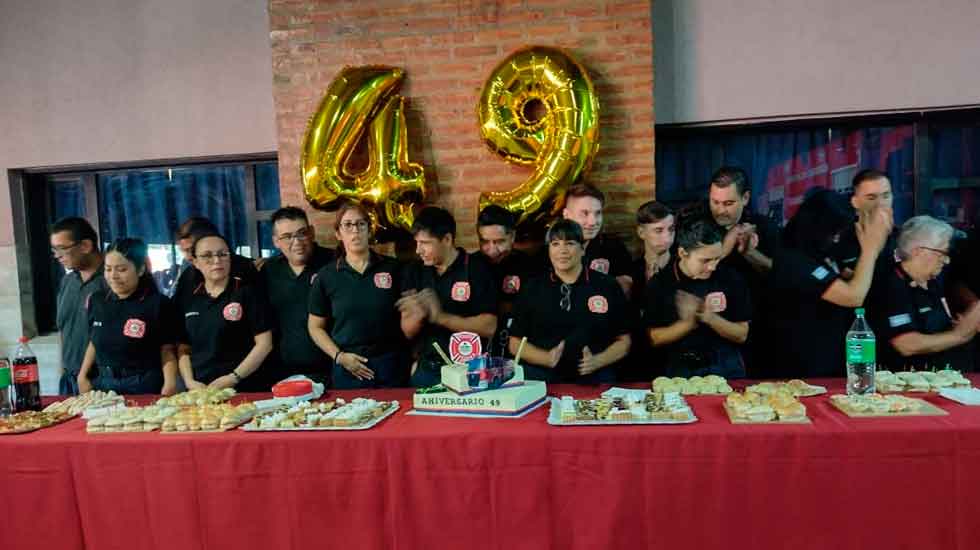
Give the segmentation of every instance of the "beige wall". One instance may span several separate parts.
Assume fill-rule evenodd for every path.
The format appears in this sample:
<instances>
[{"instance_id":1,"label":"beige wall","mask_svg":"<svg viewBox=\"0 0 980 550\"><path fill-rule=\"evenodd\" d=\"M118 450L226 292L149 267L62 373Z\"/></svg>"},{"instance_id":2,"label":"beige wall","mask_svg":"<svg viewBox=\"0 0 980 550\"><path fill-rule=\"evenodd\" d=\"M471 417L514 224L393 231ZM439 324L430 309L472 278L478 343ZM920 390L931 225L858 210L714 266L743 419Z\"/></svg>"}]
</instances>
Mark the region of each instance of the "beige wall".
<instances>
[{"instance_id":1,"label":"beige wall","mask_svg":"<svg viewBox=\"0 0 980 550\"><path fill-rule=\"evenodd\" d=\"M0 0L0 183L0 319L0 356L19 334L20 316L15 271L7 169L23 167L264 152L277 149L267 9L265 0ZM57 358L57 343L42 339L36 343L41 355Z\"/></svg>"},{"instance_id":2,"label":"beige wall","mask_svg":"<svg viewBox=\"0 0 980 550\"><path fill-rule=\"evenodd\" d=\"M980 2L969 0L920 1L906 0L654 0L654 34L657 40L655 72L658 124L814 114L980 104Z\"/></svg>"}]
</instances>

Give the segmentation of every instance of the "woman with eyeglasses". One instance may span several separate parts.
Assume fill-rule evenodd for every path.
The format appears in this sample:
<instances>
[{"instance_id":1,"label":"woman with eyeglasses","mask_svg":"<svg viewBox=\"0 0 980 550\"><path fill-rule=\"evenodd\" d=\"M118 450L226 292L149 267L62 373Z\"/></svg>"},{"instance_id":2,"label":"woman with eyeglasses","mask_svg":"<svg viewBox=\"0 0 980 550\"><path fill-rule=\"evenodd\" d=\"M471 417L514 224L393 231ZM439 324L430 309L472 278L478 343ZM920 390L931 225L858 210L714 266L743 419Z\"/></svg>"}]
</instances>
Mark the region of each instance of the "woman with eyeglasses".
<instances>
[{"instance_id":1,"label":"woman with eyeglasses","mask_svg":"<svg viewBox=\"0 0 980 550\"><path fill-rule=\"evenodd\" d=\"M523 336L528 338L521 357L527 378L552 382L609 383L615 381L615 365L628 354L631 344L628 303L622 289L613 277L583 267L584 239L581 226L572 220L560 219L548 229L545 242L551 267L548 273L532 280L522 287L515 304L509 342L510 352L515 354Z\"/></svg>"},{"instance_id":2,"label":"woman with eyeglasses","mask_svg":"<svg viewBox=\"0 0 980 550\"><path fill-rule=\"evenodd\" d=\"M309 333L316 345L333 360L332 377L334 387L341 389L401 386L407 384L408 372L407 362L400 350L405 347L396 303L401 293L401 269L395 259L375 253L370 249L371 231L370 217L364 207L356 203L345 203L337 213L335 229L339 243L337 259L329 263L318 272L310 292L308 324Z\"/></svg>"},{"instance_id":3,"label":"woman with eyeglasses","mask_svg":"<svg viewBox=\"0 0 980 550\"><path fill-rule=\"evenodd\" d=\"M927 369L951 367L958 370L973 371L973 358L967 346L980 328L980 303L972 305L956 323L950 316L940 275L949 260L949 250L953 229L949 224L928 216L916 216L903 223L898 237L896 252L899 261L872 286L869 316L880 344L879 363L892 370Z\"/></svg>"},{"instance_id":4,"label":"woman with eyeglasses","mask_svg":"<svg viewBox=\"0 0 980 550\"><path fill-rule=\"evenodd\" d=\"M110 245L104 257L104 277L110 289L91 294L87 309L90 339L77 379L79 390L83 392L96 389L124 394L174 394L177 386L177 362L174 348L176 316L172 302L159 292L149 270L147 245L139 239L121 238ZM90 372L97 363L98 377L90 382Z\"/></svg>"},{"instance_id":5,"label":"woman with eyeglasses","mask_svg":"<svg viewBox=\"0 0 980 550\"><path fill-rule=\"evenodd\" d=\"M745 368L740 349L748 337L751 314L751 303L746 285L736 271L718 264L724 256L723 233L713 221L700 217L684 222L677 233L677 253L674 259L647 282L644 313L651 345L664 350L666 357L666 375L683 377L717 375L727 378L745 377Z\"/></svg>"},{"instance_id":6,"label":"woman with eyeglasses","mask_svg":"<svg viewBox=\"0 0 980 550\"><path fill-rule=\"evenodd\" d=\"M236 387L246 391L269 391L259 382L243 382L259 369L273 347L265 299L255 287L244 283L240 278L231 276L231 253L226 238L216 233L200 235L191 246L194 266L202 273L203 279L190 295L183 312L184 317L179 336L178 352L180 373L188 390L208 386L218 388Z\"/></svg>"}]
</instances>

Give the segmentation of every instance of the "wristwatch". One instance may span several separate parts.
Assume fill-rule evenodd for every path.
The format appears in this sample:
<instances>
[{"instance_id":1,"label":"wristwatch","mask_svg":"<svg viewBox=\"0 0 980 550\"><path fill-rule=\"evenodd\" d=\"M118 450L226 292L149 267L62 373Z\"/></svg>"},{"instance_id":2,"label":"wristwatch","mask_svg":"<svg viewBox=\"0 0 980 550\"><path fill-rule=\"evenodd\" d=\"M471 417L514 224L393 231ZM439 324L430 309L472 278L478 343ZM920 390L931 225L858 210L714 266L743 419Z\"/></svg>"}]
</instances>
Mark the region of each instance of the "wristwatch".
<instances>
[{"instance_id":1,"label":"wristwatch","mask_svg":"<svg viewBox=\"0 0 980 550\"><path fill-rule=\"evenodd\" d=\"M236 370L233 369L230 374L235 377L236 381L236 384L241 382L244 378L238 374Z\"/></svg>"}]
</instances>

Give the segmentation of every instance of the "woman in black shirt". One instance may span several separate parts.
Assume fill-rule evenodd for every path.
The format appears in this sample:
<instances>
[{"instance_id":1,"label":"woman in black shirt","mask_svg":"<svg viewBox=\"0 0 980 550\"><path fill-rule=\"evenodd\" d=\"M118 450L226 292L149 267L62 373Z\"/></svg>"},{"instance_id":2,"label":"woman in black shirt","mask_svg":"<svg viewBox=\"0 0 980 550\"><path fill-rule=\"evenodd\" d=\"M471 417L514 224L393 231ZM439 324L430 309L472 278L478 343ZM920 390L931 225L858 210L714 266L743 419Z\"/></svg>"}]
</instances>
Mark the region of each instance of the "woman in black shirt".
<instances>
[{"instance_id":1,"label":"woman in black shirt","mask_svg":"<svg viewBox=\"0 0 980 550\"><path fill-rule=\"evenodd\" d=\"M85 392L94 388L105 391L112 390L122 394L145 394L158 393L169 395L176 391L177 365L174 346L175 313L171 301L159 293L147 267L147 245L138 239L122 238L113 243L107 250L104 261L104 277L109 287L107 291L93 293L87 306L90 331L90 341L78 376L79 390ZM98 376L93 382L89 380L89 371L98 364Z\"/></svg>"},{"instance_id":2,"label":"woman in black shirt","mask_svg":"<svg viewBox=\"0 0 980 550\"><path fill-rule=\"evenodd\" d=\"M273 347L265 299L256 288L231 275L231 253L226 239L219 234L203 234L193 242L192 251L194 265L201 272L203 280L192 290L183 311L183 320L178 349L180 374L189 390L206 386L222 389L236 386L259 368ZM247 383L241 388L250 391L268 391L268 384Z\"/></svg>"}]
</instances>

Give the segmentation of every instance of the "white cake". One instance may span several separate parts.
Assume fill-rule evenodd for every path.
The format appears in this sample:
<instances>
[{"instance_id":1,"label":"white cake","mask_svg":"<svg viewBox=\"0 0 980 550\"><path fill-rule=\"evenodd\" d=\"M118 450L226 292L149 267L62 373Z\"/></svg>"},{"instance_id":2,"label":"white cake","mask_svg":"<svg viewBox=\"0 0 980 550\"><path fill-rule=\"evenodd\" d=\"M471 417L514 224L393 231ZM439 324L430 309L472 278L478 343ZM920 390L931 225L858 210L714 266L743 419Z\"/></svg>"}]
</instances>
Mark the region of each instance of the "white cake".
<instances>
[{"instance_id":1,"label":"white cake","mask_svg":"<svg viewBox=\"0 0 980 550\"><path fill-rule=\"evenodd\" d=\"M436 393L415 393L414 398L414 408L422 412L456 414L460 413L491 416L517 416L546 400L547 388L543 381L529 381L524 379L523 369L519 366L515 367L514 376L501 387L493 390L472 391L466 383L465 371L457 367L447 366L442 369L442 383L449 388L458 388L464 391L457 392L450 389Z\"/></svg>"}]
</instances>

